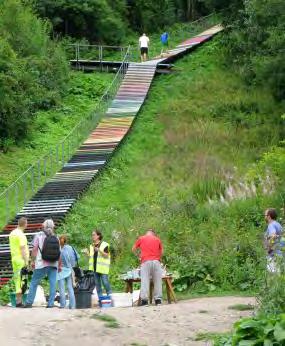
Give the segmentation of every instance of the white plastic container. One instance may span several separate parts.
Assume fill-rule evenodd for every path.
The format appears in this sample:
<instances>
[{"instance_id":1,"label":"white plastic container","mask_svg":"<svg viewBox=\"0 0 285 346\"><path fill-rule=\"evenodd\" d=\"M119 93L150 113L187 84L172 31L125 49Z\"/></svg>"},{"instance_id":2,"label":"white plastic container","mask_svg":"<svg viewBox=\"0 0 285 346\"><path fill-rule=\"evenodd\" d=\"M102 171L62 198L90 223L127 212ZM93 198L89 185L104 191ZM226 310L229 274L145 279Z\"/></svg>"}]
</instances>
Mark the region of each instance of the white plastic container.
<instances>
[{"instance_id":1,"label":"white plastic container","mask_svg":"<svg viewBox=\"0 0 285 346\"><path fill-rule=\"evenodd\" d=\"M140 290L134 290L132 294L133 306L139 305L138 304L140 296Z\"/></svg>"},{"instance_id":2,"label":"white plastic container","mask_svg":"<svg viewBox=\"0 0 285 346\"><path fill-rule=\"evenodd\" d=\"M132 294L130 293L112 293L112 303L113 307L131 307L132 305Z\"/></svg>"}]
</instances>

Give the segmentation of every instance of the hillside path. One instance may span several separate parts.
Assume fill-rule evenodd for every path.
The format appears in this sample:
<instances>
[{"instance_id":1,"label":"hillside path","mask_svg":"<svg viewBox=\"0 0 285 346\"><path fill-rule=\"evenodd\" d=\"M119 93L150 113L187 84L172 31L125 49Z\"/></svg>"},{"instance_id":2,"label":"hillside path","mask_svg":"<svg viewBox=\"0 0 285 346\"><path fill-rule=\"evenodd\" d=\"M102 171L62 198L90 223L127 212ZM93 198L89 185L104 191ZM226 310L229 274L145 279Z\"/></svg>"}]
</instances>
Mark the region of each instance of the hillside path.
<instances>
[{"instance_id":1,"label":"hillside path","mask_svg":"<svg viewBox=\"0 0 285 346\"><path fill-rule=\"evenodd\" d=\"M103 322L90 317L96 313L100 313L100 309L80 310L69 310L37 308L27 309L19 309L4 307L0 308L0 325L1 345L10 346L66 346L87 346L91 345L118 346L172 346L211 345L205 341L195 341L195 336L202 332L224 332L230 330L233 323L241 317L251 315L253 311L237 311L229 309L229 306L237 304L255 304L254 298L248 297L213 297L209 298L200 298L181 301L177 304L165 304L158 307L152 306L142 307L105 309L106 313L115 317L119 324L120 328L107 328Z\"/></svg>"}]
</instances>

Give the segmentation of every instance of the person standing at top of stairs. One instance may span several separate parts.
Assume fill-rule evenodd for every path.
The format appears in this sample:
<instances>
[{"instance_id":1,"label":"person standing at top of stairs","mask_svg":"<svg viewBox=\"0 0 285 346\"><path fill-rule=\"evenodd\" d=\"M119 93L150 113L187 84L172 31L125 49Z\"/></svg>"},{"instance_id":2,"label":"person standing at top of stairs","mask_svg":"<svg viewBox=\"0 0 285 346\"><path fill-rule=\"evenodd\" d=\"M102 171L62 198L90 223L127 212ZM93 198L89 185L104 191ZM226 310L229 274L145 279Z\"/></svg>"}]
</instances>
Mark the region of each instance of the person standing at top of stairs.
<instances>
[{"instance_id":1,"label":"person standing at top of stairs","mask_svg":"<svg viewBox=\"0 0 285 346\"><path fill-rule=\"evenodd\" d=\"M11 258L13 271L13 279L15 284L16 298L16 307L22 307L22 300L21 277L21 270L28 265L29 259L29 250L28 245L27 238L24 232L27 226L27 220L25 217L21 217L18 221L18 227L11 232L9 236L9 241L11 254Z\"/></svg>"},{"instance_id":2,"label":"person standing at top of stairs","mask_svg":"<svg viewBox=\"0 0 285 346\"><path fill-rule=\"evenodd\" d=\"M150 40L149 40L148 36L144 33L143 34L139 39L139 44L141 55L141 60L142 62L147 61L148 57L148 48Z\"/></svg>"}]
</instances>

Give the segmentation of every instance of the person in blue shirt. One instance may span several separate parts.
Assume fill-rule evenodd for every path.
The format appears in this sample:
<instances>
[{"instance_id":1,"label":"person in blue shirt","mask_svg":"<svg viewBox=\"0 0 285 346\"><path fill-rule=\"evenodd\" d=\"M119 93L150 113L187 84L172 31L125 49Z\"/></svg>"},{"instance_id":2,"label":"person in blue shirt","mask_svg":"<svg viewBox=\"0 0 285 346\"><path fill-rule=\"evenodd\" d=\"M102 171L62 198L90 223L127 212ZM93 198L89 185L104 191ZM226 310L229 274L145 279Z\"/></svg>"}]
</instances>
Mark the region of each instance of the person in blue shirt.
<instances>
[{"instance_id":1,"label":"person in blue shirt","mask_svg":"<svg viewBox=\"0 0 285 346\"><path fill-rule=\"evenodd\" d=\"M61 255L60 259L62 264L61 269L57 276L58 283L58 287L60 292L60 307L64 309L66 305L65 290L65 284L66 282L69 300L69 309L75 309L76 304L73 286L74 282L73 275L73 269L77 264L79 256L75 249L71 246L67 244L67 236L62 234L59 238L61 247Z\"/></svg>"},{"instance_id":2,"label":"person in blue shirt","mask_svg":"<svg viewBox=\"0 0 285 346\"><path fill-rule=\"evenodd\" d=\"M167 49L168 48L168 44L169 34L166 32L165 32L161 35L160 39L162 44L161 55L164 53L164 49Z\"/></svg>"},{"instance_id":3,"label":"person in blue shirt","mask_svg":"<svg viewBox=\"0 0 285 346\"><path fill-rule=\"evenodd\" d=\"M268 225L265 232L265 237L264 241L265 245L265 248L267 252L267 267L269 271L274 272L278 271L276 260L279 258L281 259L284 254L285 248L285 239L283 236L283 231L282 227L280 223L276 221L277 217L277 213L275 209L270 208L265 210L265 220Z\"/></svg>"}]
</instances>

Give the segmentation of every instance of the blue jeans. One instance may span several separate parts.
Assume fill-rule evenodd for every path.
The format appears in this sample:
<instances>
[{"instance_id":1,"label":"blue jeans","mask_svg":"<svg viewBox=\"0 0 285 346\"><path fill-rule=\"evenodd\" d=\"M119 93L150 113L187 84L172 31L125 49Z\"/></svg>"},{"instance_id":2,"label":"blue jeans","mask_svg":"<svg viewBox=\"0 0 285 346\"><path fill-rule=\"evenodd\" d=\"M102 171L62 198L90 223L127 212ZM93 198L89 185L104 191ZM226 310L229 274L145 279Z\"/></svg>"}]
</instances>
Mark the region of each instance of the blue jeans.
<instances>
[{"instance_id":1,"label":"blue jeans","mask_svg":"<svg viewBox=\"0 0 285 346\"><path fill-rule=\"evenodd\" d=\"M95 283L98 296L98 297L102 296L102 283L106 291L107 295L109 295L112 293L108 277L108 274L102 274L94 272L95 279Z\"/></svg>"},{"instance_id":2,"label":"blue jeans","mask_svg":"<svg viewBox=\"0 0 285 346\"><path fill-rule=\"evenodd\" d=\"M39 269L35 269L33 273L32 279L30 285L29 292L27 297L26 304L33 304L36 295L37 287L42 279L47 276L48 278L50 287L49 292L49 297L48 306L51 307L54 305L54 301L56 293L56 286L57 268L55 267L49 266Z\"/></svg>"},{"instance_id":3,"label":"blue jeans","mask_svg":"<svg viewBox=\"0 0 285 346\"><path fill-rule=\"evenodd\" d=\"M76 304L75 302L75 298L72 280L72 275L71 275L64 279L58 280L58 286L60 294L60 306L61 308L65 308L66 304L65 291L65 281L67 285L68 294L69 298L69 308L71 309L75 309Z\"/></svg>"}]
</instances>

